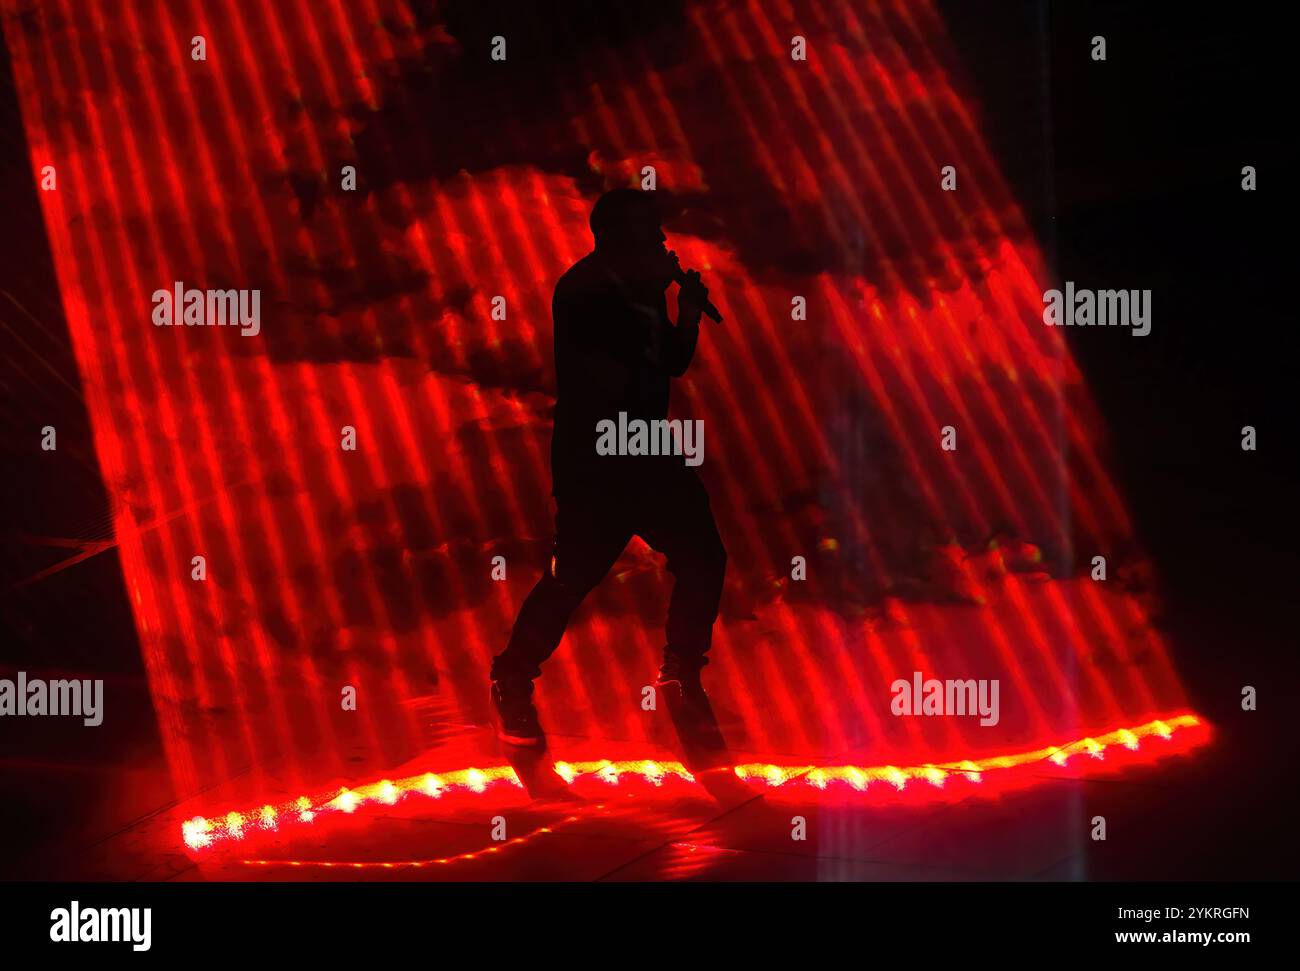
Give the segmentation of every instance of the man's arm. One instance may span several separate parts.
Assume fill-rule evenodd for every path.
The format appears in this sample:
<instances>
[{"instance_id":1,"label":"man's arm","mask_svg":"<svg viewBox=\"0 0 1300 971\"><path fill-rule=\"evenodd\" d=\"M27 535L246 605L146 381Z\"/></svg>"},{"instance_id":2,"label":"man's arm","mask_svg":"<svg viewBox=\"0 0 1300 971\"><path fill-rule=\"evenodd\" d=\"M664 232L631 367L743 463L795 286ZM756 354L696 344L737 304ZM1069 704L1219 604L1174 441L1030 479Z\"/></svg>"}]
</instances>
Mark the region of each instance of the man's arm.
<instances>
[{"instance_id":1,"label":"man's arm","mask_svg":"<svg viewBox=\"0 0 1300 971\"><path fill-rule=\"evenodd\" d=\"M669 328L665 357L666 368L672 377L681 377L690 365L698 342L700 321L703 306L707 299L707 289L702 286L698 272L688 271L689 283L678 292L678 319L676 325Z\"/></svg>"},{"instance_id":2,"label":"man's arm","mask_svg":"<svg viewBox=\"0 0 1300 971\"><path fill-rule=\"evenodd\" d=\"M667 338L665 352L665 367L672 378L681 377L687 370L692 360L698 341L699 331L698 312L693 323L680 312L677 325L669 328Z\"/></svg>"}]
</instances>

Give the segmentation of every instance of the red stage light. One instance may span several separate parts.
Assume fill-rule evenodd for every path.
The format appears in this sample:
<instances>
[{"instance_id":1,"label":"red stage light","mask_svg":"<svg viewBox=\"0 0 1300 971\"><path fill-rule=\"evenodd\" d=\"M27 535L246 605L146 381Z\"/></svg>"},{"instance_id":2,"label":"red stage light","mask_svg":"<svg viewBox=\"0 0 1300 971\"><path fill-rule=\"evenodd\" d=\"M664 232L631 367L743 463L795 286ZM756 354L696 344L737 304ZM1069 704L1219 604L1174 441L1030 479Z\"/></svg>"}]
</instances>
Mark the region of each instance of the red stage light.
<instances>
[{"instance_id":1,"label":"red stage light","mask_svg":"<svg viewBox=\"0 0 1300 971\"><path fill-rule=\"evenodd\" d=\"M704 267L728 326L708 330L697 366L676 399L682 413L726 425L706 469L732 569L708 684L740 748L813 761L870 747L882 764L923 765L956 750L980 759L1188 707L1164 646L1136 592L1069 574L1074 549L1116 557L1133 549L1132 527L1101 459L1103 434L1060 330L1042 325L1043 259L943 63L948 40L931 4L897 0L868 4L724 2L670 25L689 55L665 62L640 41L575 60L553 89L558 118L531 119L512 100L539 83L514 63L500 66L505 85L452 112L475 137L488 116L502 157L442 171L455 131L423 132L419 65L432 67L434 86L476 54L392 0L269 3L52 0L3 17L34 168L59 167L59 190L40 195L154 699L178 796L188 797L239 776L253 804L277 765L305 792L364 768L377 777L428 749L448 727L488 721L483 680L525 591L545 564L551 286L587 246L592 174L660 163L668 190L731 202L736 226L669 232L685 263ZM658 665L661 569L634 545L548 668L540 693L543 718L557 734L653 740L656 729L633 702ZM1017 698L996 730L968 731L955 719L890 719L888 684L917 671L1001 679ZM260 286L270 316L255 339L206 328L153 328L149 294L177 279L196 286ZM366 194L335 191L339 163L363 163ZM256 830L269 818L260 810L212 824L216 833ZM792 62L784 35L791 24L810 39L808 62ZM269 806L272 824L338 808ZM493 553L510 554L510 583L487 580ZM958 453L934 447L942 425L962 430ZM960 168L961 192L939 191L942 164ZM810 557L810 581L789 581L791 556ZM809 321L791 326L791 293L808 298ZM341 452L340 426L355 426L363 447ZM189 38L205 35L210 59L189 61ZM191 556L207 556L210 580L190 579ZM361 692L357 711L339 709L343 685ZM493 320L490 299L506 296L509 320ZM768 266L763 236L786 240ZM508 152L514 144L548 157L544 164ZM555 155L591 161L577 172Z\"/></svg>"},{"instance_id":2,"label":"red stage light","mask_svg":"<svg viewBox=\"0 0 1300 971\"><path fill-rule=\"evenodd\" d=\"M981 784L987 779L1002 782L1017 769L1063 767L1079 755L1099 760L1116 747L1137 753L1144 739L1158 738L1168 743L1178 732L1184 744L1179 752L1206 741L1208 728L1196 715L1183 714L1031 751L916 766L793 765L743 764L731 768L739 780L761 782L772 788L807 786L821 791L839 786L863 793L880 782L901 793L913 781L940 789L950 782ZM390 805L409 794L435 798L459 790L480 793L499 783L521 788L520 779L509 765L486 769L472 768L446 773L427 773L395 781L386 780L309 799L305 796L281 806L241 813L233 811L215 819L195 817L182 823L182 839L192 851L213 849L260 832L279 831L280 820L307 824L329 814L351 814L371 803ZM570 785L583 778L618 786L626 779L642 780L653 790L669 780L695 784L695 776L680 763L651 760L598 760L579 763L555 762L555 773ZM1159 749L1147 754L1156 759L1163 754ZM424 862L448 862L448 858Z\"/></svg>"}]
</instances>

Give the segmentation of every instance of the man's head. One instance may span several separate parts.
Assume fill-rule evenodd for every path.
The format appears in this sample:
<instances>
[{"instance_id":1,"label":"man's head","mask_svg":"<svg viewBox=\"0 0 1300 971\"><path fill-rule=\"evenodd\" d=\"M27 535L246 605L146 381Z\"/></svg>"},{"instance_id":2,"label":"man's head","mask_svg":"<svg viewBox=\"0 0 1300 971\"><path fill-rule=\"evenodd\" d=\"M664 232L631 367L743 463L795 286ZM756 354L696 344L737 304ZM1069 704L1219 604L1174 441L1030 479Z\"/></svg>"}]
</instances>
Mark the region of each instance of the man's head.
<instances>
[{"instance_id":1,"label":"man's head","mask_svg":"<svg viewBox=\"0 0 1300 971\"><path fill-rule=\"evenodd\" d=\"M619 188L605 193L596 202L590 215L590 226L595 240L597 252L610 261L621 275L652 280L665 287L671 279L671 265L667 255L664 235L653 193L629 188Z\"/></svg>"}]
</instances>

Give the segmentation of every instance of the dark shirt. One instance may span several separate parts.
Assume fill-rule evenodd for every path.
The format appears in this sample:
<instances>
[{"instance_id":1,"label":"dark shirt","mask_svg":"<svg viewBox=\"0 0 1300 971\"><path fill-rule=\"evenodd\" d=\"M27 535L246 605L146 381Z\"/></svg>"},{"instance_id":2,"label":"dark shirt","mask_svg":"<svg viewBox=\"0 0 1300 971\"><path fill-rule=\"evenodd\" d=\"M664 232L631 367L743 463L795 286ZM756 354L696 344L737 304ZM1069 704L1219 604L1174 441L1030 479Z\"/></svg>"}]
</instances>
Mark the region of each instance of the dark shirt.
<instances>
[{"instance_id":1,"label":"dark shirt","mask_svg":"<svg viewBox=\"0 0 1300 971\"><path fill-rule=\"evenodd\" d=\"M655 420L668 417L670 378L682 376L691 362L698 338L698 326L674 326L669 320L663 288L636 286L621 282L594 251L577 262L557 282L552 306L554 329L557 395L551 453L554 495L614 487L622 478L634 473L626 458L596 454L597 424L605 418L616 422L621 411L631 419Z\"/></svg>"}]
</instances>

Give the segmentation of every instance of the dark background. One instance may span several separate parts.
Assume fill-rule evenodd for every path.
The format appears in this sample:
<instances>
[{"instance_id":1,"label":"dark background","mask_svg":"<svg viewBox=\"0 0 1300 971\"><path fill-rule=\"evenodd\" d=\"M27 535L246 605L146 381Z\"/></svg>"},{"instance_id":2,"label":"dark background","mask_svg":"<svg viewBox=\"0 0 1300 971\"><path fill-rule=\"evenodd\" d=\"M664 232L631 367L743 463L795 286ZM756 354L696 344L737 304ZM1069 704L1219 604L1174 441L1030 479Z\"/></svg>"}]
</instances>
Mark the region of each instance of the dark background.
<instances>
[{"instance_id":1,"label":"dark background","mask_svg":"<svg viewBox=\"0 0 1300 971\"><path fill-rule=\"evenodd\" d=\"M1237 4L1212 15L1175 4L938 0L958 57L958 83L1062 284L1153 290L1153 324L1145 339L1103 329L1069 331L1073 351L1109 427L1112 468L1139 534L1156 565L1162 611L1158 618L1195 708L1213 720L1221 736L1186 783L1199 812L1122 870L1093 877L1233 879L1295 875L1295 842L1282 836L1294 797L1296 641L1292 625L1297 542L1292 461L1297 445L1290 386L1295 309L1290 292L1296 156L1290 125L1288 24L1269 4ZM0 167L5 227L0 236L0 402L3 523L0 527L0 674L31 666L113 681L137 698L133 719L114 718L92 733L69 721L27 740L17 718L0 732L0 798L10 819L0 851L0 874L40 878L65 833L81 831L92 818L136 818L166 803L165 779L141 771L139 785L122 785L132 766L162 765L160 746L116 551L111 548L32 583L25 580L77 552L43 538L109 539L112 529L31 174L6 54L0 52ZM58 427L60 462L46 462L35 446L46 423ZM1256 686L1261 710L1244 714L1238 700L1243 685ZM1240 169L1249 163L1257 169L1258 191L1242 192ZM1258 451L1240 450L1240 428L1257 427ZM1107 61L1091 60L1091 37L1107 40Z\"/></svg>"},{"instance_id":2,"label":"dark background","mask_svg":"<svg viewBox=\"0 0 1300 971\"><path fill-rule=\"evenodd\" d=\"M1265 4L1235 5L1232 14L1180 16L1170 3L939 2L965 67L962 87L976 93L980 122L1056 270L1055 286L1150 288L1154 296L1151 334L1120 339L1100 328L1067 331L1073 352L1106 419L1117 476L1141 540L1154 558L1166 610L1160 622L1175 644L1175 662L1201 712L1231 719L1241 685L1252 684L1271 697L1260 709L1281 714L1294 694L1295 637L1290 616L1296 576L1295 409L1290 404L1292 305L1295 148L1287 22ZM1240 450L1243 425L1257 428L1258 452ZM1256 166L1259 189L1241 190L1241 167ZM1092 38L1107 38L1107 61L1091 60Z\"/></svg>"}]
</instances>

